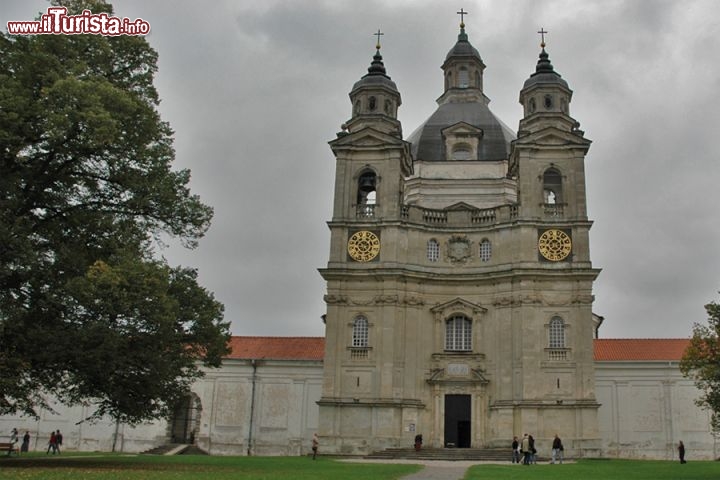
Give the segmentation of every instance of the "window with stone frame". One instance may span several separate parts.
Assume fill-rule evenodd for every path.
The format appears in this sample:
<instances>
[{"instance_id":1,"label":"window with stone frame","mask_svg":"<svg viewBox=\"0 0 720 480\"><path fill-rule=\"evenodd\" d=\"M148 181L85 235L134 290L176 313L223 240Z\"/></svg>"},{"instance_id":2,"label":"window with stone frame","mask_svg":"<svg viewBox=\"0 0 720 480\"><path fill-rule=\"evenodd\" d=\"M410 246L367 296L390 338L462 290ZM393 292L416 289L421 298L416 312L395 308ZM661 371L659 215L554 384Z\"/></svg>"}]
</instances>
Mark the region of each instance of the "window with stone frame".
<instances>
[{"instance_id":1,"label":"window with stone frame","mask_svg":"<svg viewBox=\"0 0 720 480\"><path fill-rule=\"evenodd\" d=\"M566 348L565 323L563 319L558 316L554 316L551 320L549 324L549 341L548 345L550 349L562 349Z\"/></svg>"},{"instance_id":2,"label":"window with stone frame","mask_svg":"<svg viewBox=\"0 0 720 480\"><path fill-rule=\"evenodd\" d=\"M432 262L436 262L439 260L440 252L440 246L436 239L430 239L427 243L427 259Z\"/></svg>"},{"instance_id":3,"label":"window with stone frame","mask_svg":"<svg viewBox=\"0 0 720 480\"><path fill-rule=\"evenodd\" d=\"M445 350L448 351L472 351L472 321L463 315L454 315L446 321Z\"/></svg>"},{"instance_id":4,"label":"window with stone frame","mask_svg":"<svg viewBox=\"0 0 720 480\"><path fill-rule=\"evenodd\" d=\"M368 339L369 335L368 322L367 318L361 315L355 318L353 322L352 333L352 347L359 348L364 348L368 347Z\"/></svg>"},{"instance_id":5,"label":"window with stone frame","mask_svg":"<svg viewBox=\"0 0 720 480\"><path fill-rule=\"evenodd\" d=\"M487 262L491 260L492 254L492 246L491 242L487 239L483 239L480 243L479 250L479 256L482 262Z\"/></svg>"}]
</instances>

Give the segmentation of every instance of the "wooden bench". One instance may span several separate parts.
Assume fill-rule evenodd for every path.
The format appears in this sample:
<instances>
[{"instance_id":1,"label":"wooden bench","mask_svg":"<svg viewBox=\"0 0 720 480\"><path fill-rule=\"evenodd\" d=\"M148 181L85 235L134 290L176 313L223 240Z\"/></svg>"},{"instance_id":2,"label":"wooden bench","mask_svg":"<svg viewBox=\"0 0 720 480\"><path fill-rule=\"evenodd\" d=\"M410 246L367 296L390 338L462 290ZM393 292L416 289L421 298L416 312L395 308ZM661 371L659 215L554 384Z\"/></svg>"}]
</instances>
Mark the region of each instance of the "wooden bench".
<instances>
[{"instance_id":1,"label":"wooden bench","mask_svg":"<svg viewBox=\"0 0 720 480\"><path fill-rule=\"evenodd\" d=\"M0 452L8 452L7 454L9 455L13 453L19 454L19 450L15 443L3 442L1 443L0 444Z\"/></svg>"}]
</instances>

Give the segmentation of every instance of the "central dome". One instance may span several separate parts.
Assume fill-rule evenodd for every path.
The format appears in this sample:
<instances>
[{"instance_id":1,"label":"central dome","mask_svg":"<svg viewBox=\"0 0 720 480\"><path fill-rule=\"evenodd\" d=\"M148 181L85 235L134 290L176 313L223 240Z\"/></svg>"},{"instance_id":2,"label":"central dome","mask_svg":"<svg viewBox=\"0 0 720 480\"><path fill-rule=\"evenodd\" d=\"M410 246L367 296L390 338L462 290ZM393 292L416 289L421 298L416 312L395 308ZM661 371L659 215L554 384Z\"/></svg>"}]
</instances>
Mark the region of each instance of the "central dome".
<instances>
[{"instance_id":1,"label":"central dome","mask_svg":"<svg viewBox=\"0 0 720 480\"><path fill-rule=\"evenodd\" d=\"M468 160L491 161L504 160L508 158L510 150L510 144L515 138L514 132L493 114L484 103L474 102L467 103L447 103L440 105L434 113L408 137L407 141L411 144L411 152L415 161L445 161L449 160L443 130L454 125L466 123L482 131L477 150L477 157Z\"/></svg>"},{"instance_id":2,"label":"central dome","mask_svg":"<svg viewBox=\"0 0 720 480\"><path fill-rule=\"evenodd\" d=\"M444 72L445 84L445 91L438 101L439 106L435 112L406 139L411 145L411 152L415 161L432 162L454 160L485 161L499 161L508 159L510 151L510 144L516 138L514 132L495 116L488 107L489 99L483 94L483 73L485 66L478 51L470 43L463 24L456 43L449 52L441 68Z\"/></svg>"}]
</instances>

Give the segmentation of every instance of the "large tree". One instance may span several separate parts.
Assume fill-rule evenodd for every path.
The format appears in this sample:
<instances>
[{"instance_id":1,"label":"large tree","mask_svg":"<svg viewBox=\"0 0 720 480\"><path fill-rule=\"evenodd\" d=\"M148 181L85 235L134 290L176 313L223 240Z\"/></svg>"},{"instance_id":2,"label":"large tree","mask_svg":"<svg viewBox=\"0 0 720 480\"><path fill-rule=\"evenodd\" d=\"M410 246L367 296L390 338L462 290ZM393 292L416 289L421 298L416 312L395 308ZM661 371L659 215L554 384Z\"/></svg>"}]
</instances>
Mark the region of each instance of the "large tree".
<instances>
[{"instance_id":1,"label":"large tree","mask_svg":"<svg viewBox=\"0 0 720 480\"><path fill-rule=\"evenodd\" d=\"M189 171L171 169L174 154L171 128L157 114L158 95L153 85L158 56L143 37L84 35L0 36L0 413L35 413L50 394L68 403L86 402L96 406L98 415L109 414L118 420L133 423L166 415L201 371L200 365L218 366L227 349L229 325L223 321L222 306L198 283L195 270L170 267L156 252L163 239L174 238L192 249L209 226L213 211L188 190ZM59 1L74 15L85 9L112 14L112 7L98 0Z\"/></svg>"},{"instance_id":2,"label":"large tree","mask_svg":"<svg viewBox=\"0 0 720 480\"><path fill-rule=\"evenodd\" d=\"M697 387L703 392L701 396L696 402L699 406L707 408L712 412L711 421L712 428L716 432L720 432L720 304L712 302L704 306L708 315L708 325L696 323L693 327L693 335L681 361L680 368L684 375L694 379Z\"/></svg>"}]
</instances>

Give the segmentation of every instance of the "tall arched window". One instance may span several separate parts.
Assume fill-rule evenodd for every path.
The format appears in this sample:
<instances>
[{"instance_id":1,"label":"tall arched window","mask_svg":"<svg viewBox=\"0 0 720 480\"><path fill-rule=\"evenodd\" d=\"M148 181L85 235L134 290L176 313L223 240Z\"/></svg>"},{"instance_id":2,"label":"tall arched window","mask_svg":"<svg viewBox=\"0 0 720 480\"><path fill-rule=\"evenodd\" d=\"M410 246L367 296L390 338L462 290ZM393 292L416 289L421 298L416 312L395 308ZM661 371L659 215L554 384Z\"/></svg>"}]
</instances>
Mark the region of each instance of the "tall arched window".
<instances>
[{"instance_id":1,"label":"tall arched window","mask_svg":"<svg viewBox=\"0 0 720 480\"><path fill-rule=\"evenodd\" d=\"M352 347L368 347L368 321L366 317L362 316L357 316L353 322L352 339Z\"/></svg>"},{"instance_id":2,"label":"tall arched window","mask_svg":"<svg viewBox=\"0 0 720 480\"><path fill-rule=\"evenodd\" d=\"M562 203L562 175L556 168L549 168L544 172L543 177L544 204L558 204Z\"/></svg>"},{"instance_id":3,"label":"tall arched window","mask_svg":"<svg viewBox=\"0 0 720 480\"><path fill-rule=\"evenodd\" d=\"M558 349L566 347L565 330L565 324L562 318L556 316L551 319L549 326L549 348L556 348Z\"/></svg>"},{"instance_id":4,"label":"tall arched window","mask_svg":"<svg viewBox=\"0 0 720 480\"><path fill-rule=\"evenodd\" d=\"M447 320L446 327L445 350L452 351L472 351L472 321L463 315L456 315Z\"/></svg>"},{"instance_id":5,"label":"tall arched window","mask_svg":"<svg viewBox=\"0 0 720 480\"><path fill-rule=\"evenodd\" d=\"M432 262L435 262L439 260L440 248L439 243L434 239L430 239L427 243L427 259Z\"/></svg>"},{"instance_id":6,"label":"tall arched window","mask_svg":"<svg viewBox=\"0 0 720 480\"><path fill-rule=\"evenodd\" d=\"M376 201L377 175L372 171L363 172L358 179L357 196L357 213L358 217L374 217Z\"/></svg>"}]
</instances>

